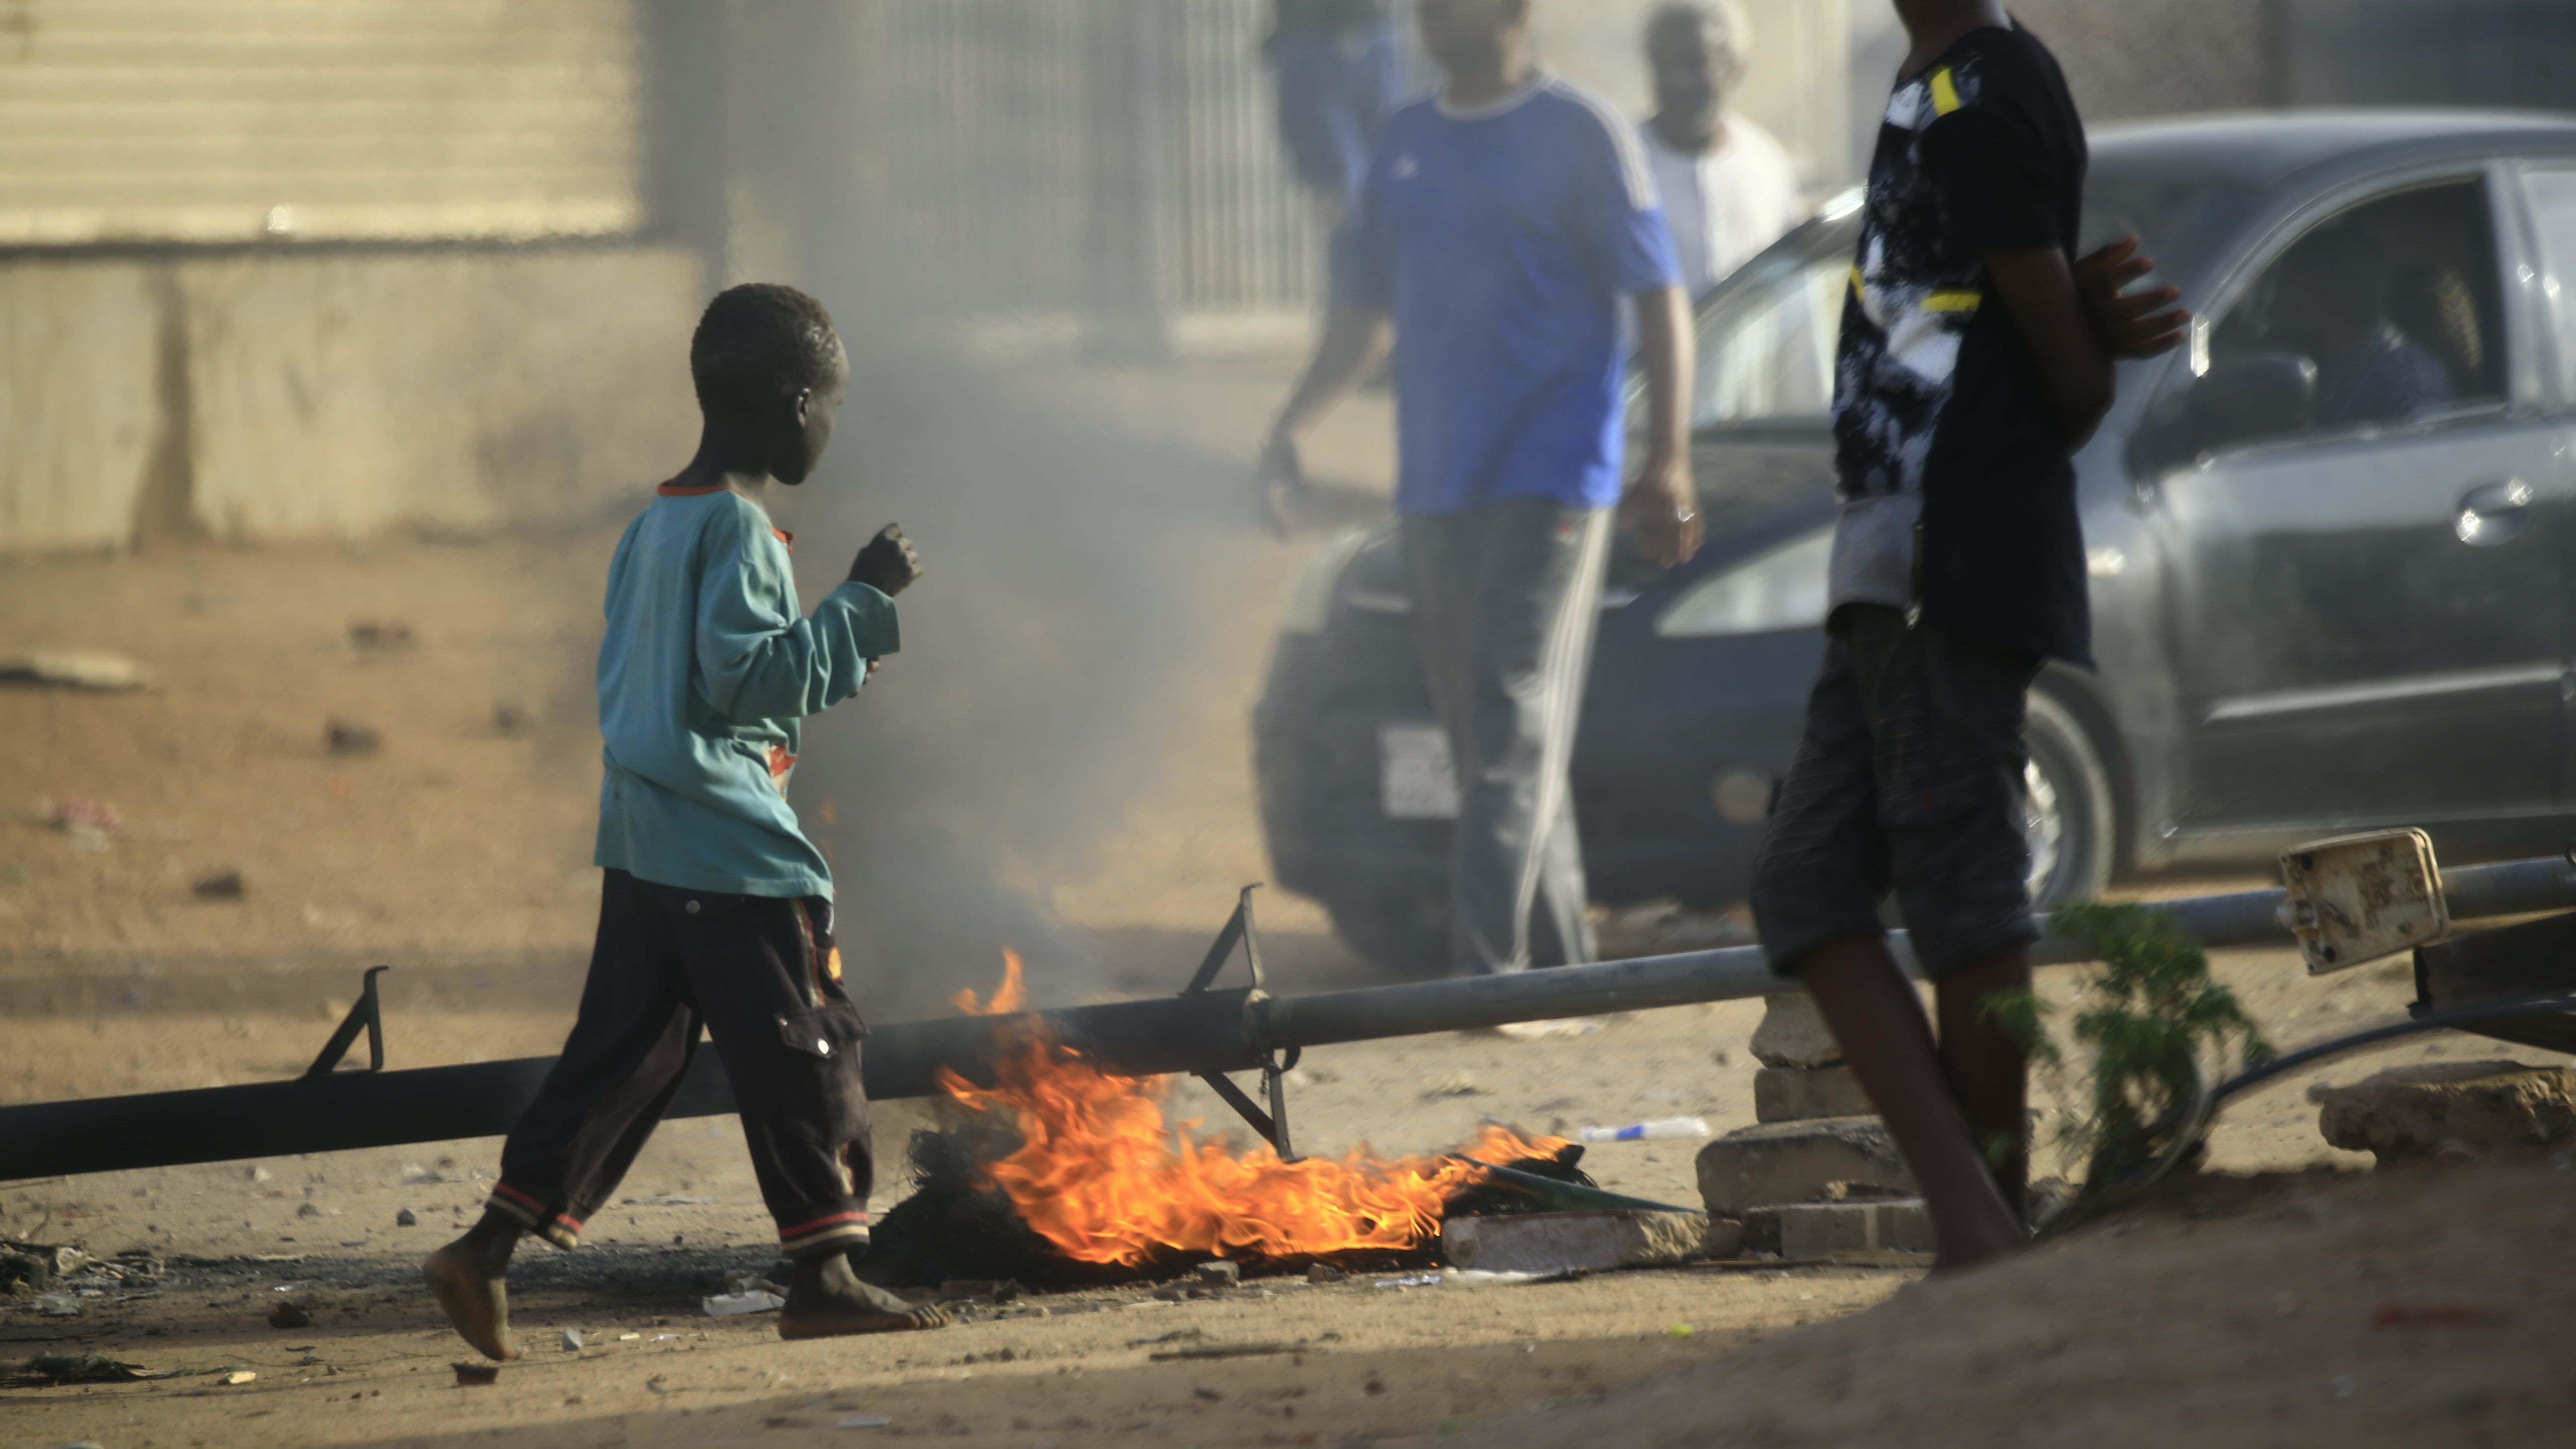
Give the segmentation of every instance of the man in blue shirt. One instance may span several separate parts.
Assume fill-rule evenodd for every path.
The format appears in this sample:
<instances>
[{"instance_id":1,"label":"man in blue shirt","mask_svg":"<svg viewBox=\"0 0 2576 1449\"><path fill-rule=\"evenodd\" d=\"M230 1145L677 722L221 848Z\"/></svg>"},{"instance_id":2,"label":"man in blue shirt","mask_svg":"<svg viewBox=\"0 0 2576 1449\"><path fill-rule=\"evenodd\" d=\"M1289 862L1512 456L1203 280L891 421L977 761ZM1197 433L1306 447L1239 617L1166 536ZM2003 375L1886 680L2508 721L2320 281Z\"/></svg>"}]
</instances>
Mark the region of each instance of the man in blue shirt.
<instances>
[{"instance_id":1,"label":"man in blue shirt","mask_svg":"<svg viewBox=\"0 0 2576 1449\"><path fill-rule=\"evenodd\" d=\"M771 529L762 501L771 483L803 483L828 442L848 376L842 346L821 304L789 287L756 284L729 289L712 302L693 337L689 362L706 423L697 455L625 532L610 568L597 680L605 765L595 862L605 868L600 925L579 1011L560 1058L504 1145L500 1176L480 1223L424 1263L426 1282L460 1334L489 1358L518 1358L508 1325L505 1276L515 1246L530 1232L571 1249L590 1214L605 1204L673 1098L705 1027L725 1064L760 1187L793 1267L779 1326L787 1339L941 1327L943 1313L912 1308L856 1280L845 1255L866 1243L872 1169L859 1046L867 1030L844 990L833 935L830 871L783 798L803 717L850 697L899 641L893 598L920 576L918 557L897 527L881 531L812 614L800 618L784 534Z\"/></svg>"},{"instance_id":2,"label":"man in blue shirt","mask_svg":"<svg viewBox=\"0 0 2576 1449\"><path fill-rule=\"evenodd\" d=\"M1424 46L1447 75L1441 93L1397 112L1380 138L1352 220L1335 241L1334 309L1314 360L1277 422L1263 458L1263 496L1298 483L1295 438L1363 374L1393 320L1400 463L1397 500L1426 672L1456 763L1460 803L1450 874L1450 970L1469 975L1591 960L1594 949L1567 775L1615 505L1622 501L1645 554L1666 566L1689 558L1700 541L1687 453L1688 311L1642 149L1628 121L1597 99L1536 69L1530 57L1528 0L1422 0L1417 9ZM1649 458L1624 491L1618 301L1634 298L1650 409Z\"/></svg>"}]
</instances>

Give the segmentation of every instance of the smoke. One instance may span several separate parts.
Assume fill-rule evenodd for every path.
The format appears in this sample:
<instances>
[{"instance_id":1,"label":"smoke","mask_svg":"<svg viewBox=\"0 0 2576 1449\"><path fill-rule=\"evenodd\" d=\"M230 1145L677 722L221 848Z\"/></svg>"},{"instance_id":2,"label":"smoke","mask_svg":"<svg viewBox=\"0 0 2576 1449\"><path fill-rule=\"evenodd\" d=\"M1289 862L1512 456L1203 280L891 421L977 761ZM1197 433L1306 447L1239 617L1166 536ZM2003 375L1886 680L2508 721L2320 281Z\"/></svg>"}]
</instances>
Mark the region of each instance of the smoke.
<instances>
[{"instance_id":1,"label":"smoke","mask_svg":"<svg viewBox=\"0 0 2576 1449\"><path fill-rule=\"evenodd\" d=\"M810 722L793 797L807 828L834 860L844 959L862 1009L894 1018L934 1014L960 985L990 986L1006 946L1024 955L1037 1005L1077 1000L1099 986L1096 962L1047 907L1050 887L1083 873L1169 739L1157 708L1202 643L1191 596L1211 531L1243 527L1242 462L1109 430L1049 409L1027 369L980 366L927 346L855 354L852 393L822 472L780 508L796 515L799 582L809 601L840 581L855 550L885 522L900 522L921 548L927 574L900 602L904 645L854 701Z\"/></svg>"}]
</instances>

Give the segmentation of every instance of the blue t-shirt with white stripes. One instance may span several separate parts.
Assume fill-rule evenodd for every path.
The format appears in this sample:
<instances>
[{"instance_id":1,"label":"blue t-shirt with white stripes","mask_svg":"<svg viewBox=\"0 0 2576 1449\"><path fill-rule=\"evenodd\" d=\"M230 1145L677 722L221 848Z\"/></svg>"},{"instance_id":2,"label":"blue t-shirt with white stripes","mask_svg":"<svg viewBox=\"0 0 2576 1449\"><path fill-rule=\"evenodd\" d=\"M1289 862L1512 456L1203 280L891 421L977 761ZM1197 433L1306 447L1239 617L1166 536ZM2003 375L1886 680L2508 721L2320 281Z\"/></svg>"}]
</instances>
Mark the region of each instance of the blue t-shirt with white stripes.
<instances>
[{"instance_id":1,"label":"blue t-shirt with white stripes","mask_svg":"<svg viewBox=\"0 0 2576 1449\"><path fill-rule=\"evenodd\" d=\"M1337 304L1389 310L1393 315L1400 463L1396 508L1407 515L1441 514L1513 498L1544 497L1578 508L1611 506L1623 487L1618 299L1678 284L1672 247L1638 138L1629 122L1598 99L1559 79L1543 76L1510 98L1471 110L1428 99L1397 111L1379 140L1355 214L1335 244L1334 287Z\"/></svg>"}]
</instances>

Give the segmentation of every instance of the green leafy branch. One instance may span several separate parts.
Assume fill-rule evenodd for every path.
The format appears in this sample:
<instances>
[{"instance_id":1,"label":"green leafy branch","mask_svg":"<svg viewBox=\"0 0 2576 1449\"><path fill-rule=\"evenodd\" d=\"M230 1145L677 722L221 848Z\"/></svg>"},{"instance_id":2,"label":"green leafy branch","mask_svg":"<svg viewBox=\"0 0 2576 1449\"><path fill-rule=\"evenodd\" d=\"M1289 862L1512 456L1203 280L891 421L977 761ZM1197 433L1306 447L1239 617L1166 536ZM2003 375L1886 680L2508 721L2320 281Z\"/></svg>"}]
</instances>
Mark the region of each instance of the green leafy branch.
<instances>
[{"instance_id":1,"label":"green leafy branch","mask_svg":"<svg viewBox=\"0 0 2576 1449\"><path fill-rule=\"evenodd\" d=\"M2203 1090L2205 1059L2224 1069L2233 1043L2236 1061L2249 1068L2273 1056L2273 1050L2230 990L2211 979L2204 949L2176 926L2169 914L2138 905L2085 902L2061 907L2050 917L2053 935L2087 941L2100 963L2073 1016L2073 1039L2092 1051L2085 1111L2064 1124L2060 1135L2072 1154L2087 1161L2089 1179L2096 1185L2117 1182L2155 1157L2158 1129L2191 1109ZM2026 1045L2036 1063L2057 1074L2066 1072L2066 1055L2047 1030L2053 1007L2026 989L1987 998L1982 1011Z\"/></svg>"}]
</instances>

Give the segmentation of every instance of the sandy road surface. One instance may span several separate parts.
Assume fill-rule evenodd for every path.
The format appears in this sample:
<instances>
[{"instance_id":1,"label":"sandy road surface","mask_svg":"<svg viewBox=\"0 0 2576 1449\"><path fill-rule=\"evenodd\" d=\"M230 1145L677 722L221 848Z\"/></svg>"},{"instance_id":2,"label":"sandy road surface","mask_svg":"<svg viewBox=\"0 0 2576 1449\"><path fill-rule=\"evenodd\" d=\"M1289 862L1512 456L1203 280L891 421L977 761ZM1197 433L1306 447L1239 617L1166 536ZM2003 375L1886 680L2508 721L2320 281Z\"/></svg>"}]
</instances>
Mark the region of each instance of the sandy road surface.
<instances>
[{"instance_id":1,"label":"sandy road surface","mask_svg":"<svg viewBox=\"0 0 2576 1449\"><path fill-rule=\"evenodd\" d=\"M2213 1144L2224 1170L2339 1170L2112 1225L1987 1277L1908 1290L1886 1311L1838 1323L1902 1287L1908 1274L1680 1272L1483 1292L1276 1287L1220 1301L1128 1307L1141 1292L1032 1300L934 1337L781 1347L761 1320L706 1320L697 1297L772 1258L738 1135L722 1122L671 1123L578 1254L528 1257L521 1313L541 1351L491 1389L458 1390L445 1365L460 1352L410 1286L413 1262L473 1213L498 1151L490 1140L0 1187L0 1235L162 1252L176 1266L155 1297L87 1299L75 1320L0 1301L1 1358L93 1349L154 1367L250 1366L256 1382L0 1389L0 1443L147 1445L458 1443L852 1442L851 1414L970 1443L1329 1443L1438 1435L1652 1381L1570 1428L1530 1419L1526 1442L1646 1442L1680 1424L1727 1423L1742 1443L1989 1442L1967 1424L1970 1387L1989 1378L2030 1442L2124 1443L2174 1400L2202 1395L2278 1432L2230 1443L2504 1442L2548 1401L2526 1347L2564 1333L2564 1275L2493 1271L2568 1251L2567 1175L2499 1169L2427 1184L2349 1178L2365 1162L2325 1148L2295 1083L2233 1110ZM153 666L162 687L132 696L0 690L0 1027L0 1101L269 1079L302 1069L367 965L386 960L395 1066L550 1052L577 992L597 883L585 864L597 766L586 684L610 523L550 536L15 562L0 567L1 643L110 646ZM1178 382L1146 373L1050 374L1021 388L1020 421L1057 419L1071 450L1111 419L1136 457L1176 470L1128 501L1179 535L1156 559L1195 600L1189 629L1155 639L1173 666L1113 680L1132 716L1089 694L1070 773L1099 758L1124 784L1078 831L1055 817L992 871L1097 969L1083 994L1156 995L1177 987L1243 882L1263 876L1242 729L1288 551L1245 535L1225 507L1173 502L1226 473L1277 384L1259 372L1206 369ZM1537 1129L1697 1113L1721 1131L1750 1121L1752 1002L1615 1019L1597 1036L1538 1046L1459 1034L1309 1052L1295 1086L1301 1147L1413 1153L1455 1145L1489 1117ZM2311 982L2284 953L2242 953L2220 968L2279 1042L2294 1045L2394 1014L2409 987L2385 968ZM1297 901L1265 904L1278 990L1370 980ZM1611 1188L1691 1203L1690 1143L1599 1149L1588 1164ZM2506 1315L2424 1331L2355 1329L2389 1295L2449 1299ZM1155 1364L1146 1338L1179 1343L1290 1342L1301 1355ZM101 848L43 823L70 796L114 803L123 819ZM969 719L983 680L935 673L931 653L889 669ZM1366 492L1366 414L1318 452ZM945 615L925 584L919 638L969 640L991 613ZM2507 1053L2449 1038L2325 1074L2345 1080L2389 1061ZM1637 950L1716 927L1628 920L1613 935ZM1028 784L1006 767L974 807L1006 821ZM1116 648L1118 639L1039 639L996 646L1015 668L1054 647ZM380 733L374 753L332 754L324 732L334 719ZM1185 1083L1170 1110L1229 1130L1208 1093ZM311 1305L311 1328L272 1330L266 1307L282 1295ZM242 899L200 900L193 882L238 869ZM409 643L358 643L354 623L404 624ZM895 1108L879 1124L889 1153L920 1115ZM1923 1402L1911 1442L1877 1414ZM996 964L980 944L950 974L980 980ZM560 1327L596 1330L578 1355L551 1347ZM840 520L789 518L828 541Z\"/></svg>"}]
</instances>

